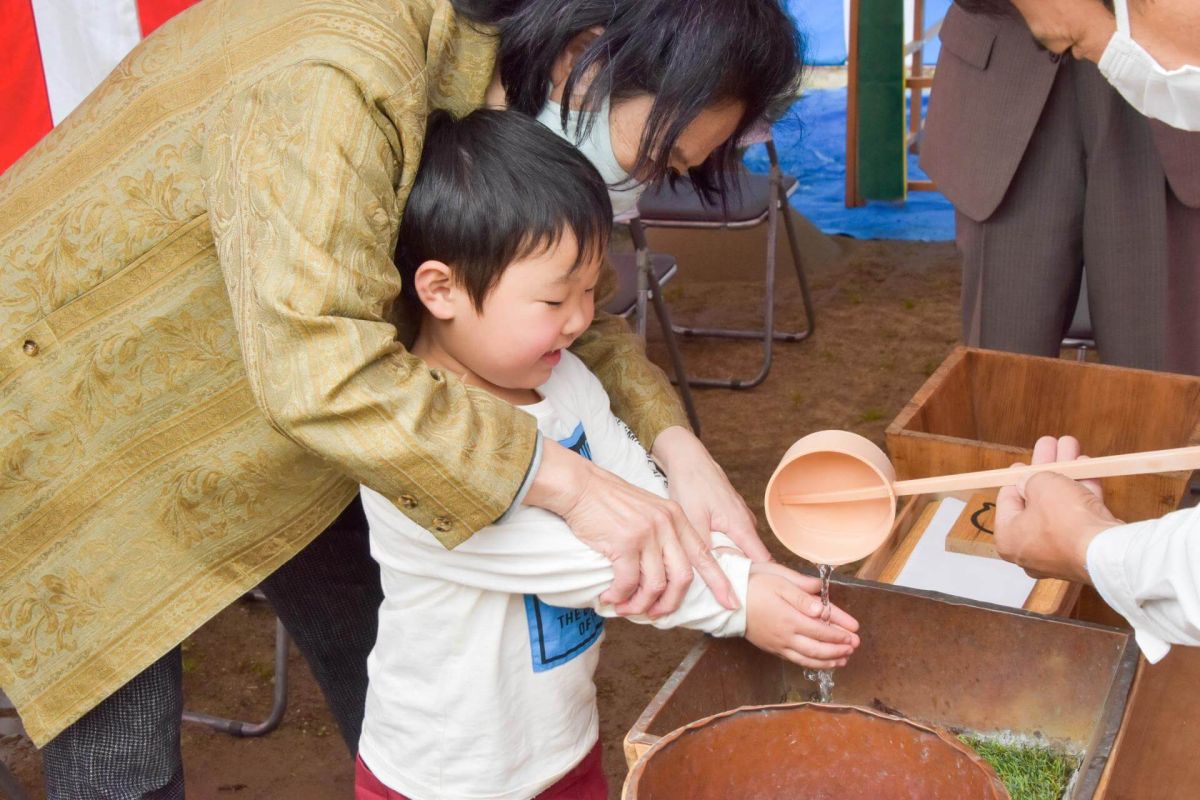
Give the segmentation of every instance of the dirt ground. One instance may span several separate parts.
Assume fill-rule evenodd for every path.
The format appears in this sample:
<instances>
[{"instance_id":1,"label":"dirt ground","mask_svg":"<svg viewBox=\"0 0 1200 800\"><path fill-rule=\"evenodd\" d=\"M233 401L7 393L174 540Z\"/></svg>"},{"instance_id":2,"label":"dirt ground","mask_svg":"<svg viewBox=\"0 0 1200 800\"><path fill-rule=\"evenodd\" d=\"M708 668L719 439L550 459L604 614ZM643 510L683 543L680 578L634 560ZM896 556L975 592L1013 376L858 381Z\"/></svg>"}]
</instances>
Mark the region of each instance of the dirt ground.
<instances>
[{"instance_id":1,"label":"dirt ground","mask_svg":"<svg viewBox=\"0 0 1200 800\"><path fill-rule=\"evenodd\" d=\"M782 562L796 562L770 538L760 511L766 480L788 445L807 432L833 427L857 431L882 444L884 428L956 343L958 336L959 259L951 243L866 242L826 238L805 229L801 236L816 304L817 333L806 342L777 345L772 373L763 385L749 391L696 390L705 442L759 516L760 530ZM184 725L183 744L189 798L314 800L352 797L352 763L305 663L292 648L286 716L277 731L261 739L236 739L194 724ZM188 709L255 720L265 717L271 698L274 618L266 604L251 601L235 604L206 625L185 646L185 688ZM677 321L707 325L754 325L759 317L761 247L742 234L718 239L659 233L652 243L679 256L682 274L663 291ZM625 771L621 740L646 704L696 641L696 635L685 631L660 632L616 620L609 624L598 676L605 762L613 798L618 798ZM692 339L684 344L685 360L693 373L720 376L753 371L760 353L757 343ZM42 797L39 757L29 743L11 738L0 742L0 754L35 797ZM781 328L802 323L799 290L786 260L779 271L778 304ZM659 364L667 363L653 319L648 350Z\"/></svg>"}]
</instances>

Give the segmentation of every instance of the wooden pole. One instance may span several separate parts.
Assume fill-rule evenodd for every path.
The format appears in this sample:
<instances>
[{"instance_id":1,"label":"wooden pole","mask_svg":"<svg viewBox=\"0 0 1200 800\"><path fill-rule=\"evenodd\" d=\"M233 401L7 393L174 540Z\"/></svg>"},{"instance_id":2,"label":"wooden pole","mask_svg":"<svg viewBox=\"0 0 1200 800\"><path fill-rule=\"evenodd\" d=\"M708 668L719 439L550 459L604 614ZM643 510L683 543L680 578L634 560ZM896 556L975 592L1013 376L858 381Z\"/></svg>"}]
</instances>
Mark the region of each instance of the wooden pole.
<instances>
[{"instance_id":1,"label":"wooden pole","mask_svg":"<svg viewBox=\"0 0 1200 800\"><path fill-rule=\"evenodd\" d=\"M848 82L846 126L846 172L845 203L846 207L858 207L864 205L864 200L859 190L858 175L859 138L858 133L858 46L859 0L851 0L850 7L847 78Z\"/></svg>"}]
</instances>

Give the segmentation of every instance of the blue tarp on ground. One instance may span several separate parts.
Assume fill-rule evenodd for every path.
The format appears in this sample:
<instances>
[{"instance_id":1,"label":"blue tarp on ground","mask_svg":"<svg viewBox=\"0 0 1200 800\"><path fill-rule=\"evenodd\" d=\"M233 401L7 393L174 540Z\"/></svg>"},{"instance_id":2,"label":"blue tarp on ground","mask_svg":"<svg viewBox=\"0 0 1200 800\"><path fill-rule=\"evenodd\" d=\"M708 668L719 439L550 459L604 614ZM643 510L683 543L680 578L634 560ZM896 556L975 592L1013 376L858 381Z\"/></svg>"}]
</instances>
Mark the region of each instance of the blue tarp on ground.
<instances>
[{"instance_id":1,"label":"blue tarp on ground","mask_svg":"<svg viewBox=\"0 0 1200 800\"><path fill-rule=\"evenodd\" d=\"M845 119L847 91L843 88L807 92L774 128L774 137L783 171L799 178L799 186L792 198L792 206L828 234L843 234L866 239L899 239L925 241L954 239L954 218L952 206L939 192L912 192L905 203L870 203L864 207L848 209L844 206L845 176ZM766 172L768 163L765 147L757 144L747 152L746 163L753 172ZM909 174L914 180L925 177L917 166L917 156L909 154Z\"/></svg>"},{"instance_id":2,"label":"blue tarp on ground","mask_svg":"<svg viewBox=\"0 0 1200 800\"><path fill-rule=\"evenodd\" d=\"M845 30L846 10L849 0L787 0L787 8L805 37L807 50L807 63L822 66L833 66L845 64L847 57ZM930 27L933 21L942 19L952 0L928 0L925 4L926 28ZM925 50L924 61L930 65L936 62L939 46L936 40Z\"/></svg>"}]
</instances>

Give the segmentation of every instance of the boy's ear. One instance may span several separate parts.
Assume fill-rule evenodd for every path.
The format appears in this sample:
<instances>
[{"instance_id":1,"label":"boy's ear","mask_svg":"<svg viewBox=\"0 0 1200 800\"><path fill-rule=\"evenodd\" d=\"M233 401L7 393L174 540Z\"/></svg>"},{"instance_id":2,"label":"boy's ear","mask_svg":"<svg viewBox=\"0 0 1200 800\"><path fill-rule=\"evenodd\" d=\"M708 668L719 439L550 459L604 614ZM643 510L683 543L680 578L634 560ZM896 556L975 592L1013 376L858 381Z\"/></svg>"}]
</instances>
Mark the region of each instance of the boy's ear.
<instances>
[{"instance_id":1,"label":"boy's ear","mask_svg":"<svg viewBox=\"0 0 1200 800\"><path fill-rule=\"evenodd\" d=\"M552 86L551 93L553 97L558 97L557 102L563 103L567 102L566 98L561 98L561 91L569 75L577 61L591 43L595 41L604 31L603 26L594 26L586 30L576 34L554 61L551 68L550 75ZM576 85L575 90L580 95L586 91L590 82L590 75L584 75Z\"/></svg>"},{"instance_id":2,"label":"boy's ear","mask_svg":"<svg viewBox=\"0 0 1200 800\"><path fill-rule=\"evenodd\" d=\"M460 290L455 283L451 268L443 262L430 260L422 263L415 272L413 280L415 293L428 312L435 318L441 320L452 320L457 312L456 304L457 295Z\"/></svg>"}]
</instances>

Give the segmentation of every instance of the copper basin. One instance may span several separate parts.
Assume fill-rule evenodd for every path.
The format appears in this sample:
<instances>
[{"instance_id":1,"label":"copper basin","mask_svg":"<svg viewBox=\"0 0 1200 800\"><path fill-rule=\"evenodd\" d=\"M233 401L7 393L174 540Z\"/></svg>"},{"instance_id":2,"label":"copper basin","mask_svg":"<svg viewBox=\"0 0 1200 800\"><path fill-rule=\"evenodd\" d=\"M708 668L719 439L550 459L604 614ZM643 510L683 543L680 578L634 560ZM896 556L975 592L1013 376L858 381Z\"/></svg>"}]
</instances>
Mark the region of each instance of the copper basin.
<instances>
[{"instance_id":1,"label":"copper basin","mask_svg":"<svg viewBox=\"0 0 1200 800\"><path fill-rule=\"evenodd\" d=\"M937 729L860 707L802 703L798 704L747 707L706 718L671 733L653 746L631 771L624 787L626 800L727 800L782 800L803 797L807 800L875 800L909 798L916 800L1008 800L1009 795L991 767L961 742Z\"/></svg>"}]
</instances>

